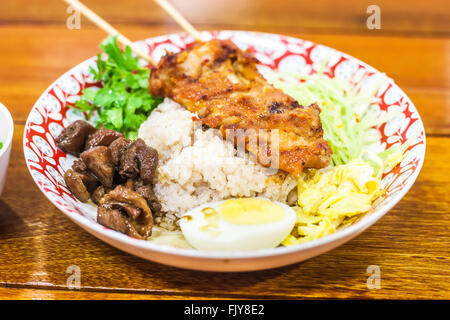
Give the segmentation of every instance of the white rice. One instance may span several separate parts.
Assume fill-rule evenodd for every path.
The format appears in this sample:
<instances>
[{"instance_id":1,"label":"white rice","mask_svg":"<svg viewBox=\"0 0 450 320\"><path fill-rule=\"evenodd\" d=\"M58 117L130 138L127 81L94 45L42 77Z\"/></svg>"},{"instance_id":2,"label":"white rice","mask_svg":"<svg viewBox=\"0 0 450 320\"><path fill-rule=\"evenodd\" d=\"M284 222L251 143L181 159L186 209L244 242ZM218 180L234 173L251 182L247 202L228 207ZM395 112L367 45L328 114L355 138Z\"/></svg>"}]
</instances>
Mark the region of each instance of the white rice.
<instances>
[{"instance_id":1,"label":"white rice","mask_svg":"<svg viewBox=\"0 0 450 320\"><path fill-rule=\"evenodd\" d=\"M166 98L141 126L139 130L139 137L159 152L158 181L155 186L155 193L161 203L163 212L155 220L156 224L169 230L174 230L178 228L177 221L187 210L208 202L221 200L233 197L250 197L259 196L286 203L293 203L287 199L294 195L297 182L294 176L281 173L269 175L264 167L249 160L237 156L236 151L232 143L225 141L212 129L203 131L201 126L196 126L193 119L194 115L175 102Z\"/></svg>"}]
</instances>

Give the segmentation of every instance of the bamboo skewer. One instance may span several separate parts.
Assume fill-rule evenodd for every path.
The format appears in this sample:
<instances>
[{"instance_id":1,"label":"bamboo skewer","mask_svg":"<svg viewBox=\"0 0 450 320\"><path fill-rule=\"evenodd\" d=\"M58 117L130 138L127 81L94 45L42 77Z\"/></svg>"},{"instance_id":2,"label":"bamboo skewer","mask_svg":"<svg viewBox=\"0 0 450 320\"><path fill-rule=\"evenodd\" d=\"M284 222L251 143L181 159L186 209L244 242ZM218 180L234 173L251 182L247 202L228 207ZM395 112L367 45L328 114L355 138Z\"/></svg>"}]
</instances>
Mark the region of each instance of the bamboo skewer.
<instances>
[{"instance_id":1,"label":"bamboo skewer","mask_svg":"<svg viewBox=\"0 0 450 320\"><path fill-rule=\"evenodd\" d=\"M164 0L154 0L157 4L167 12L180 26L196 40L200 42L202 42L203 41L200 33L173 7L168 1Z\"/></svg>"},{"instance_id":2,"label":"bamboo skewer","mask_svg":"<svg viewBox=\"0 0 450 320\"><path fill-rule=\"evenodd\" d=\"M122 34L107 22L79 1L77 0L63 0L66 2L85 16L92 22L102 29L110 35L117 36L117 40L122 44L126 46L128 45L133 51L136 55L145 60L152 65L155 66L156 64L150 56L143 52L134 45L131 40L130 40Z\"/></svg>"}]
</instances>

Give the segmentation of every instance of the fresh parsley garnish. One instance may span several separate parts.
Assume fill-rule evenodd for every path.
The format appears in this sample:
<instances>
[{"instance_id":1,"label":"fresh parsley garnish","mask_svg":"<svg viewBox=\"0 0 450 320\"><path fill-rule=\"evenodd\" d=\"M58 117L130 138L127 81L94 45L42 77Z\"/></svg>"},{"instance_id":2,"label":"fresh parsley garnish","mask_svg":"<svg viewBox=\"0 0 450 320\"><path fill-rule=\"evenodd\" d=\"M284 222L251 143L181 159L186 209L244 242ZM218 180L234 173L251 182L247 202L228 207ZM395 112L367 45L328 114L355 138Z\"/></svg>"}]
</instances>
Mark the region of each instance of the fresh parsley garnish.
<instances>
[{"instance_id":1,"label":"fresh parsley garnish","mask_svg":"<svg viewBox=\"0 0 450 320\"><path fill-rule=\"evenodd\" d=\"M91 88L84 89L80 100L75 103L75 107L84 112L88 112L88 118L95 109L98 114L97 127L103 126L124 133L128 139L133 139L137 137L137 132L140 126L147 118L150 113L162 101L162 97L153 97L148 90L148 85L150 70L139 65L138 58L133 55L131 49L128 45L123 52L118 45L116 37L110 36L103 41L100 46L103 51L108 55L105 61L99 53L97 57L97 70L91 67L90 71L96 81L100 81L103 87L98 90Z\"/></svg>"},{"instance_id":2,"label":"fresh parsley garnish","mask_svg":"<svg viewBox=\"0 0 450 320\"><path fill-rule=\"evenodd\" d=\"M4 148L3 147L3 143L1 141L0 143L0 149Z\"/></svg>"}]
</instances>

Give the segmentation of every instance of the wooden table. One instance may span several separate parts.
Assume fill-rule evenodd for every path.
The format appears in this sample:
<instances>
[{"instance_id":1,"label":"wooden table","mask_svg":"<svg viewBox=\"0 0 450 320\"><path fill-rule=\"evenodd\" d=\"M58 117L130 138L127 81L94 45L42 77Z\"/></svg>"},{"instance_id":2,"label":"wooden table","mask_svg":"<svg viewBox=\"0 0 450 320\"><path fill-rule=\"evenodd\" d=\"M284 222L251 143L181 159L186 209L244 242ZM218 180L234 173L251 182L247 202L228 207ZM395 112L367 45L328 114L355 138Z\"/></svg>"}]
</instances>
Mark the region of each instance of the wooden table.
<instances>
[{"instance_id":1,"label":"wooden table","mask_svg":"<svg viewBox=\"0 0 450 320\"><path fill-rule=\"evenodd\" d=\"M200 29L241 29L263 31L293 35L330 46L348 53L387 73L405 90L417 107L425 124L427 139L426 161L417 182L400 203L375 225L355 239L332 251L300 264L261 272L228 274L187 271L152 263L122 252L93 237L70 221L42 195L27 172L23 155L22 144L24 124L31 107L47 86L66 70L98 52L98 43L106 36L83 18L80 31L66 29L67 6L59 0L32 1L2 0L0 4L0 99L12 112L15 122L15 133L6 189L0 201L0 299L36 298L41 299L116 299L313 298L450 298L450 195L450 8L447 0L409 1L376 1L381 10L381 30L369 30L366 26L368 1L351 1L317 0L313 2L297 1L218 0L172 1ZM87 4L134 40L179 31L178 27L150 1L131 0L124 2L85 0ZM368 265L378 265L381 270L381 289L369 290L366 285ZM81 271L81 290L69 290L66 286L69 265L78 265Z\"/></svg>"}]
</instances>

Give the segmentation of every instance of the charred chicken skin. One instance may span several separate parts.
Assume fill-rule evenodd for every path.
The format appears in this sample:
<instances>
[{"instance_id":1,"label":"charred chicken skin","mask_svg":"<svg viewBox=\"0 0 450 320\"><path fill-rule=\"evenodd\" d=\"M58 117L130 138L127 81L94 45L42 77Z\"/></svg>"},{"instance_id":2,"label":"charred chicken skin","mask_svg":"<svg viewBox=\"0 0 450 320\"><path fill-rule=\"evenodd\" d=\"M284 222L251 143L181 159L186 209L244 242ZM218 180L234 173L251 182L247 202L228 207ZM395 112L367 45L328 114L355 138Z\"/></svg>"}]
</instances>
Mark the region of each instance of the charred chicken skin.
<instances>
[{"instance_id":1,"label":"charred chicken skin","mask_svg":"<svg viewBox=\"0 0 450 320\"><path fill-rule=\"evenodd\" d=\"M268 83L257 69L258 60L248 51L242 51L233 42L226 40L213 40L203 43L196 43L185 50L175 54L169 53L162 57L156 68L151 72L149 89L153 95L169 97L183 106L191 112L197 114L203 125L218 129L225 137L229 129L243 133L245 141L245 149L256 156L258 161L264 166L268 166L267 159L277 151L278 169L297 175L305 168L322 168L327 166L330 162L332 152L327 142L323 138L323 132L320 120L320 109L317 104L302 106L294 99ZM276 145L273 132L275 128L278 135Z\"/></svg>"}]
</instances>

